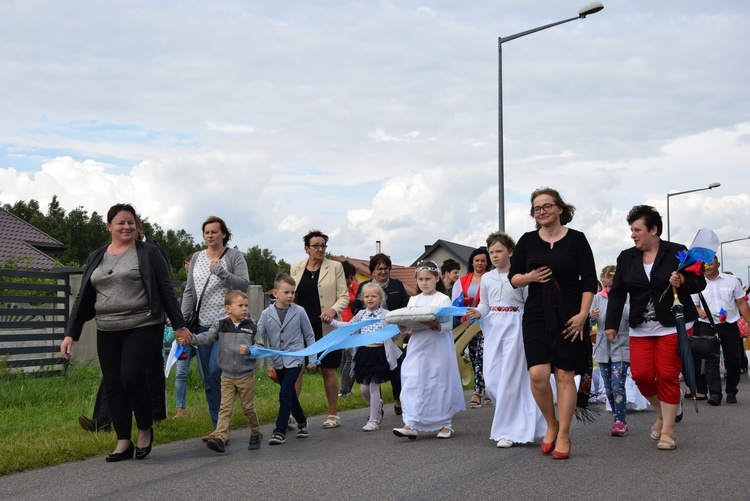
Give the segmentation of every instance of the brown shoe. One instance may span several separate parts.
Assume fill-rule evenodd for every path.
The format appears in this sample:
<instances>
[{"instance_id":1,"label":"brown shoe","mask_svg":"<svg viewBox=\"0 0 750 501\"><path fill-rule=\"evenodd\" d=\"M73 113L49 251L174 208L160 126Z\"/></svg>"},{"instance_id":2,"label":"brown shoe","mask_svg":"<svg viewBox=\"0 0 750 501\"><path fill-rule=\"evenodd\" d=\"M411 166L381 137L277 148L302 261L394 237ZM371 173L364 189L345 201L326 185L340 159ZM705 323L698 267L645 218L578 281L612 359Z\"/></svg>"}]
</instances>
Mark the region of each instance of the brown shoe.
<instances>
[{"instance_id":1,"label":"brown shoe","mask_svg":"<svg viewBox=\"0 0 750 501\"><path fill-rule=\"evenodd\" d=\"M215 432L212 432L211 434L204 436L201 438L204 443L217 438ZM229 444L230 440L230 439L227 435L227 438L222 442L225 444Z\"/></svg>"}]
</instances>

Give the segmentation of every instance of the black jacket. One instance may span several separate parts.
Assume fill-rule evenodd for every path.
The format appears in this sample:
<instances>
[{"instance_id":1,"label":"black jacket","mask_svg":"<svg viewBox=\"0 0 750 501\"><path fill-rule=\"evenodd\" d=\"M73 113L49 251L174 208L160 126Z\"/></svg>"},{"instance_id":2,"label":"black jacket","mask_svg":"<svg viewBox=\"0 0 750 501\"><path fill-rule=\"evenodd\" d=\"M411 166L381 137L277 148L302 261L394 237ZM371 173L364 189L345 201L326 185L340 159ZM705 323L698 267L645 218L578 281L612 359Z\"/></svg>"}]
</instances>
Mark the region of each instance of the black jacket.
<instances>
[{"instance_id":1,"label":"black jacket","mask_svg":"<svg viewBox=\"0 0 750 501\"><path fill-rule=\"evenodd\" d=\"M671 310L674 298L669 281L671 273L677 269L679 262L677 255L680 250L687 250L683 245L661 240L651 271L650 282L644 270L642 259L642 252L635 247L622 251L617 260L617 267L609 297L605 325L605 329L618 329L627 295L630 294L630 312L628 320L630 327L635 327L644 321L644 313L649 301L653 301L657 321L666 327L675 327L675 317ZM702 291L706 286L705 277L684 273L685 283L677 289L680 302L684 305L684 317L686 322L694 321L699 317L690 295ZM666 289L664 296L659 300Z\"/></svg>"},{"instance_id":2,"label":"black jacket","mask_svg":"<svg viewBox=\"0 0 750 501\"><path fill-rule=\"evenodd\" d=\"M171 284L171 279L168 267L157 246L136 240L135 243L141 277L145 291L149 301L150 309L149 315L159 319L163 318L165 310L175 331L187 326ZM101 261L107 248L108 244L89 254L83 274L80 291L75 301L65 333L66 337L71 336L76 342L81 334L84 324L95 317L95 310L96 292L91 283L91 275Z\"/></svg>"}]
</instances>

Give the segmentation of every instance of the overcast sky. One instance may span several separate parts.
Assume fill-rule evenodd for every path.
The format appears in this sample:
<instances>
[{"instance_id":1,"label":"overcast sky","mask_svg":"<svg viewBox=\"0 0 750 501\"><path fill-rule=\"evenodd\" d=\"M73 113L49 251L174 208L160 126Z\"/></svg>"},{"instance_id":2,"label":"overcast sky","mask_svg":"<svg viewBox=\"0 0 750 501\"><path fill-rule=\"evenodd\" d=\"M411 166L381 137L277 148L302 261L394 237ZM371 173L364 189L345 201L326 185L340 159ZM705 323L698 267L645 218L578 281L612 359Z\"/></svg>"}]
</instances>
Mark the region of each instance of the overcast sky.
<instances>
[{"instance_id":1,"label":"overcast sky","mask_svg":"<svg viewBox=\"0 0 750 501\"><path fill-rule=\"evenodd\" d=\"M66 211L79 206L102 213L115 202L127 201L163 228L187 229L200 241L200 223L209 215L223 216L236 236L232 242L244 250L256 244L291 262L304 258L301 236L314 227L329 233L331 253L366 259L374 252L376 239L397 264L408 265L438 238L478 247L498 225L498 38L577 15L584 0L362 1L95 1L22 1L0 2L0 203L37 199L44 209L55 193ZM578 210L570 226L586 232L600 269L632 244L624 214L635 204L652 204L666 217L667 193L695 189L720 181L720 188L670 198L671 240L689 245L699 227L714 229L722 242L750 236L750 193L747 170L750 151L749 49L750 1L608 0L600 13L503 44L506 229L516 239L533 228L528 196L538 186L554 186ZM725 267L747 282L750 240L723 245Z\"/></svg>"}]
</instances>

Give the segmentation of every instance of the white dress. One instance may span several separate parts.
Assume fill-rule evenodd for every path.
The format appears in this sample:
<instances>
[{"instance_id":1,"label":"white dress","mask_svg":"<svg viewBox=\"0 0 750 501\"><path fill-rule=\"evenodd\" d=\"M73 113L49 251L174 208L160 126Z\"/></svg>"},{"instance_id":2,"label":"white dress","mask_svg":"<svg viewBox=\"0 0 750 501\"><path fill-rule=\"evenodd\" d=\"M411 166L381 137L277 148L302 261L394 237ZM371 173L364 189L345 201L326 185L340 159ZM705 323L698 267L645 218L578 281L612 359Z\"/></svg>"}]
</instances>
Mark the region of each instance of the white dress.
<instances>
[{"instance_id":1,"label":"white dress","mask_svg":"<svg viewBox=\"0 0 750 501\"><path fill-rule=\"evenodd\" d=\"M452 325L452 317L441 317L441 333L426 328L415 330L408 340L407 354L401 367L403 422L411 428L420 431L432 431L451 426L452 418L456 412L465 410L464 396L459 374L451 329ZM429 296L420 295L410 298L408 306L420 306L429 305L439 307L450 306L450 299L444 294L438 292Z\"/></svg>"},{"instance_id":2,"label":"white dress","mask_svg":"<svg viewBox=\"0 0 750 501\"><path fill-rule=\"evenodd\" d=\"M496 441L504 438L516 443L524 443L533 442L536 437L542 437L546 433L547 425L531 393L529 372L526 366L522 333L522 321L525 289L514 289L508 280L507 273L500 273L495 268L483 275L481 282L482 292L478 309L482 315L482 330L484 334L484 355L483 362L486 390L494 404L495 412L489 439ZM504 311L491 311L491 307L496 307Z\"/></svg>"}]
</instances>

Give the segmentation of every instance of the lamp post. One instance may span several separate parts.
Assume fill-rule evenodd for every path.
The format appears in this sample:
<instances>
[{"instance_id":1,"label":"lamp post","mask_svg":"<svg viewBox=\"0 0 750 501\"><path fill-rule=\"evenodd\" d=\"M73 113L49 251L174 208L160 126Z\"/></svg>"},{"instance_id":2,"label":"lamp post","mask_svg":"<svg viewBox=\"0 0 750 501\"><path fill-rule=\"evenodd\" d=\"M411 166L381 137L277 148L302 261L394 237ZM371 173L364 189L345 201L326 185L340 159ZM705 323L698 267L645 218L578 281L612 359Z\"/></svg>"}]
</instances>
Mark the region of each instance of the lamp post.
<instances>
[{"instance_id":1,"label":"lamp post","mask_svg":"<svg viewBox=\"0 0 750 501\"><path fill-rule=\"evenodd\" d=\"M499 177L498 184L499 214L499 231L505 231L504 190L504 160L503 141L502 70L502 44L509 41L565 23L584 18L588 15L596 13L600 11L604 8L603 4L599 2L592 2L579 9L578 15L574 17L528 30L523 32L504 37L498 37L498 50L499 54L498 65L498 76L499 86L498 108L499 120L498 126L499 132L498 154L499 160L498 173Z\"/></svg>"},{"instance_id":2,"label":"lamp post","mask_svg":"<svg viewBox=\"0 0 750 501\"><path fill-rule=\"evenodd\" d=\"M667 208L666 212L667 226L667 241L671 240L670 239L670 224L669 207L669 203L670 197L684 194L702 191L713 189L721 186L721 184L717 182L713 182L706 187L678 192L674 193L667 193Z\"/></svg>"},{"instance_id":3,"label":"lamp post","mask_svg":"<svg viewBox=\"0 0 750 501\"><path fill-rule=\"evenodd\" d=\"M745 240L750 239L750 235L746 237L724 241L720 242L720 260L721 272L725 271L724 270L723 253L723 245L727 243L729 243L741 241Z\"/></svg>"}]
</instances>

